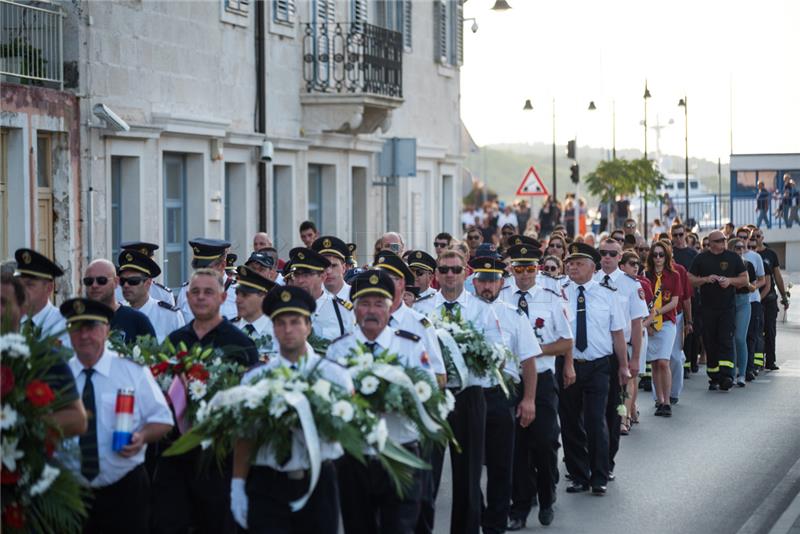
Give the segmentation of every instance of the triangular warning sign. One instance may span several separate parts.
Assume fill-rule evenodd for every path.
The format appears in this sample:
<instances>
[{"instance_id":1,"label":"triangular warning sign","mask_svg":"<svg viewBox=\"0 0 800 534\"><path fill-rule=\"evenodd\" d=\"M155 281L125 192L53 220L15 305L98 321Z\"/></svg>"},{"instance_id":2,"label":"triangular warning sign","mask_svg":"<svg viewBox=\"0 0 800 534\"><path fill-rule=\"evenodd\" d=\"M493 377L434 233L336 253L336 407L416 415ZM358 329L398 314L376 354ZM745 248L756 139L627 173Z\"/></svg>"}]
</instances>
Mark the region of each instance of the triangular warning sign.
<instances>
[{"instance_id":1,"label":"triangular warning sign","mask_svg":"<svg viewBox=\"0 0 800 534\"><path fill-rule=\"evenodd\" d=\"M519 196L546 196L549 194L547 189L538 175L533 165L531 166L527 172L516 193Z\"/></svg>"}]
</instances>

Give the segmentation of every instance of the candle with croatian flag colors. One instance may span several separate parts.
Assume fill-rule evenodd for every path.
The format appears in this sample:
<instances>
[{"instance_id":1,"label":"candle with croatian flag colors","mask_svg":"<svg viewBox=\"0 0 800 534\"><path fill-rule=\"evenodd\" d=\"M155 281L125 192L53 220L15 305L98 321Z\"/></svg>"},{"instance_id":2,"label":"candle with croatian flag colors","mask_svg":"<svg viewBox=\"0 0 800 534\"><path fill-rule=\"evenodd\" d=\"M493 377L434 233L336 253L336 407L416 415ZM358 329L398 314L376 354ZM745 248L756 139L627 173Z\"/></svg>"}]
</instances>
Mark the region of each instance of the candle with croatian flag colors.
<instances>
[{"instance_id":1,"label":"candle with croatian flag colors","mask_svg":"<svg viewBox=\"0 0 800 534\"><path fill-rule=\"evenodd\" d=\"M132 439L133 425L134 399L134 390L131 388L118 389L115 411L116 416L113 437L112 450L118 452L124 447L130 443Z\"/></svg>"}]
</instances>

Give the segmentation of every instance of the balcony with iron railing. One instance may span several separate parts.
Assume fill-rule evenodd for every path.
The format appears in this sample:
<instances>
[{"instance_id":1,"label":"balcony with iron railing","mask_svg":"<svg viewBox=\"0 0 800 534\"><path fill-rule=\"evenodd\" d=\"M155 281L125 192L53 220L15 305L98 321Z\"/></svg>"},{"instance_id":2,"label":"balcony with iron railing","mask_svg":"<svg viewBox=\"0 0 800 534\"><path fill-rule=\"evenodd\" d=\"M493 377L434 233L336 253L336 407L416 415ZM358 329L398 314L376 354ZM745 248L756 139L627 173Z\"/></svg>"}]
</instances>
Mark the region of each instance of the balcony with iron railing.
<instances>
[{"instance_id":1,"label":"balcony with iron railing","mask_svg":"<svg viewBox=\"0 0 800 534\"><path fill-rule=\"evenodd\" d=\"M304 107L304 124L312 131L334 131L344 133L371 133L379 127L385 131L391 118L391 111L403 103L402 71L404 50L401 33L366 23L335 23L304 24L303 47L303 70L304 92L300 97Z\"/></svg>"},{"instance_id":2,"label":"balcony with iron railing","mask_svg":"<svg viewBox=\"0 0 800 534\"><path fill-rule=\"evenodd\" d=\"M63 14L59 6L47 1L0 0L0 68L0 76L4 82L10 82L51 87L63 90Z\"/></svg>"}]
</instances>

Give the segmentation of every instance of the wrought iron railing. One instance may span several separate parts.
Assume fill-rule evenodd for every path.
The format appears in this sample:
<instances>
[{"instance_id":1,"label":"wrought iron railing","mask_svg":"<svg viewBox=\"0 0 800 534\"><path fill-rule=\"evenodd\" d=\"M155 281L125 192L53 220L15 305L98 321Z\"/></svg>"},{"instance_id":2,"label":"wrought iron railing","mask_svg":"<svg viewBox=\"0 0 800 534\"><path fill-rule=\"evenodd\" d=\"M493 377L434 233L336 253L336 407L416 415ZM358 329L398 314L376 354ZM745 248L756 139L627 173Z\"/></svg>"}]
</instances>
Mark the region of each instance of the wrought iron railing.
<instances>
[{"instance_id":1,"label":"wrought iron railing","mask_svg":"<svg viewBox=\"0 0 800 534\"><path fill-rule=\"evenodd\" d=\"M342 23L305 24L303 41L303 73L307 93L372 94L402 98L402 64L403 46L401 33L365 23Z\"/></svg>"},{"instance_id":2,"label":"wrought iron railing","mask_svg":"<svg viewBox=\"0 0 800 534\"><path fill-rule=\"evenodd\" d=\"M58 6L47 2L29 2L6 0L0 0L0 72L6 80L17 81L26 81L40 85L54 85L63 90L63 14Z\"/></svg>"}]
</instances>

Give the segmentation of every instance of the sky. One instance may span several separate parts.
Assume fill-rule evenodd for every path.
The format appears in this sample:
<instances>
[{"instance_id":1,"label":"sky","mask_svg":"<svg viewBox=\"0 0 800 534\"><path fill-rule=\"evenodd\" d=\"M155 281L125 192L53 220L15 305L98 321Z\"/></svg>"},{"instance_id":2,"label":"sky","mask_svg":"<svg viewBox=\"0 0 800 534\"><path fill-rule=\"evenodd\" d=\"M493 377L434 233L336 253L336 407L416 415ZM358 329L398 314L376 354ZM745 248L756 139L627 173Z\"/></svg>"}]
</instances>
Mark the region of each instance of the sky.
<instances>
[{"instance_id":1,"label":"sky","mask_svg":"<svg viewBox=\"0 0 800 534\"><path fill-rule=\"evenodd\" d=\"M496 0L466 0L463 16L477 18L478 33L470 32L472 21L464 22L465 59L461 72L461 109L464 122L477 144L552 142L552 102L555 98L556 140L559 145L576 136L579 146L612 147L612 108L616 108L616 148L644 148L644 85L646 80L652 96L647 103L648 127L661 123L660 147L663 154L684 155L685 110L677 105L685 95L688 100L688 155L727 162L730 153L800 153L800 0L670 0L507 0L513 9L501 13L490 10ZM656 152L656 131L649 127L648 152ZM532 99L534 111L522 111L525 99ZM590 100L595 102L597 111L587 111Z\"/></svg>"}]
</instances>

